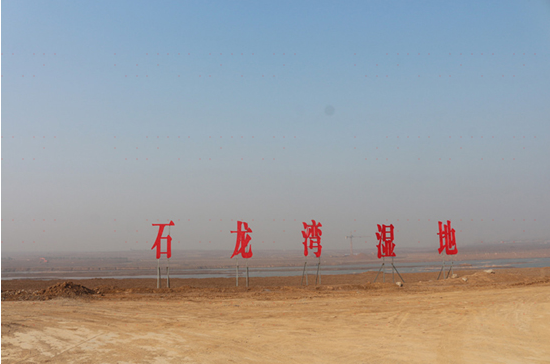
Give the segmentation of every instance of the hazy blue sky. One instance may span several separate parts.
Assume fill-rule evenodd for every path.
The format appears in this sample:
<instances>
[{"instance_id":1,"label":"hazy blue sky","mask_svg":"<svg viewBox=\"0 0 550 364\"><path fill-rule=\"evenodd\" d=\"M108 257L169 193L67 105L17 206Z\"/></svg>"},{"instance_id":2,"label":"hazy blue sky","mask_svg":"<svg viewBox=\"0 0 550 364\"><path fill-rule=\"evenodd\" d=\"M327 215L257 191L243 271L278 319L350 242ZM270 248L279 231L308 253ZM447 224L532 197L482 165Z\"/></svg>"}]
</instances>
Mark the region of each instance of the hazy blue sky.
<instances>
[{"instance_id":1,"label":"hazy blue sky","mask_svg":"<svg viewBox=\"0 0 550 364\"><path fill-rule=\"evenodd\" d=\"M150 249L157 232L151 222L173 220L174 251L205 248L234 250L236 220L243 219L250 224L253 249L301 249L301 222L315 219L323 224L323 244L326 249L347 248L345 237L351 231L367 237L356 243L358 247L375 247L376 223L394 223L397 247L437 247L437 220L452 220L459 245L508 240L550 239L549 88L550 5L549 1L346 1L257 2L201 1L7 1L2 1L2 251Z\"/></svg>"}]
</instances>

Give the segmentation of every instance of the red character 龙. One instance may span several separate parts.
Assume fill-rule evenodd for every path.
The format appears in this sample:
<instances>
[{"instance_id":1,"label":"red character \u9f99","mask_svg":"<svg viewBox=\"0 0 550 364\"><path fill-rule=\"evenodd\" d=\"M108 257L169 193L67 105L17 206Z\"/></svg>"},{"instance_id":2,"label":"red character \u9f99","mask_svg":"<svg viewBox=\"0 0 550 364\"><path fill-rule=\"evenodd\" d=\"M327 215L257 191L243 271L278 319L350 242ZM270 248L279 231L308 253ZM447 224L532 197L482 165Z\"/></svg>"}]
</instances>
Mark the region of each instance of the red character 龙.
<instances>
[{"instance_id":1,"label":"red character \u9f99","mask_svg":"<svg viewBox=\"0 0 550 364\"><path fill-rule=\"evenodd\" d=\"M316 221L312 219L312 225L307 225L304 221L303 224L305 230L301 232L304 239L305 239L303 243L304 247L304 256L308 256L308 249L318 249L314 253L315 257L320 257L322 249L321 243L321 239L322 231L318 228L322 227L322 223L316 223ZM308 244L308 238L309 240L309 247Z\"/></svg>"},{"instance_id":2,"label":"red character \u9f99","mask_svg":"<svg viewBox=\"0 0 550 364\"><path fill-rule=\"evenodd\" d=\"M248 227L248 223L240 221L237 222L238 226L237 231L231 231L231 233L237 233L237 236L235 249L231 258L232 258L236 255L240 254L244 258L250 258L253 254L251 248L249 245L251 238L248 233L252 233L252 230ZM244 230L241 229L244 227Z\"/></svg>"},{"instance_id":3,"label":"red character \u9f99","mask_svg":"<svg viewBox=\"0 0 550 364\"><path fill-rule=\"evenodd\" d=\"M166 225L167 226L172 226L176 225L171 220L169 224L152 224L152 226L158 226L159 228L158 234L154 244L151 249L157 248L156 253L156 259L160 259L161 255L162 254L166 254L167 258L171 258L171 243L172 239L169 233L166 237L162 237L163 231ZM166 239L167 241L167 248L166 252L162 252L161 249L161 239Z\"/></svg>"},{"instance_id":4,"label":"red character \u9f99","mask_svg":"<svg viewBox=\"0 0 550 364\"><path fill-rule=\"evenodd\" d=\"M447 224L444 225L441 221L438 222L439 228L439 234L438 232L440 242L440 246L438 251L440 255L445 249L447 255L453 255L457 254L457 249L455 237L455 229L451 229L451 221L447 219Z\"/></svg>"},{"instance_id":5,"label":"red character \u9f99","mask_svg":"<svg viewBox=\"0 0 550 364\"><path fill-rule=\"evenodd\" d=\"M393 243L394 237L394 228L393 224L388 226L386 225L381 225L377 224L378 230L376 236L379 242L377 246L378 250L378 258L387 257L394 257L396 256L394 252L395 244Z\"/></svg>"}]
</instances>

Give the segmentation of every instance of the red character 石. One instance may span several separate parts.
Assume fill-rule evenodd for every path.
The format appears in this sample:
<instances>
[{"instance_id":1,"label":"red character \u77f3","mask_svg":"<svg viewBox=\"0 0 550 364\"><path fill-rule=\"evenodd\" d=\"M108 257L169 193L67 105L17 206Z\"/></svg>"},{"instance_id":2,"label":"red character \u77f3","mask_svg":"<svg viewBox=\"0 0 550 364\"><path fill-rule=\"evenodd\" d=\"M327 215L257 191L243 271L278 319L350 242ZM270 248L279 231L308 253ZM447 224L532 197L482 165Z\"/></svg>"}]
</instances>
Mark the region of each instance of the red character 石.
<instances>
[{"instance_id":1,"label":"red character \u77f3","mask_svg":"<svg viewBox=\"0 0 550 364\"><path fill-rule=\"evenodd\" d=\"M396 256L394 252L395 244L393 243L394 237L394 228L393 224L388 226L386 225L381 225L377 224L378 230L376 236L379 242L377 246L378 250L378 258L387 257L394 257Z\"/></svg>"},{"instance_id":2,"label":"red character \u77f3","mask_svg":"<svg viewBox=\"0 0 550 364\"><path fill-rule=\"evenodd\" d=\"M156 253L156 259L160 259L161 255L162 254L166 254L167 258L171 258L171 243L172 239L169 233L166 237L162 237L163 231L166 225L167 226L172 226L176 225L171 220L169 224L152 224L152 226L158 226L159 228L158 234L154 244L151 249L157 248ZM166 252L162 252L161 249L161 239L166 239L167 241L167 248Z\"/></svg>"},{"instance_id":3,"label":"red character \u77f3","mask_svg":"<svg viewBox=\"0 0 550 364\"><path fill-rule=\"evenodd\" d=\"M441 221L438 222L439 228L439 234L438 232L440 242L440 246L438 251L440 255L445 249L447 255L453 255L457 254L457 249L455 237L455 229L451 229L451 221L447 219L447 224L444 225Z\"/></svg>"},{"instance_id":4,"label":"red character \u77f3","mask_svg":"<svg viewBox=\"0 0 550 364\"><path fill-rule=\"evenodd\" d=\"M301 232L304 239L305 239L303 243L304 247L304 256L308 256L308 238L309 240L309 249L318 249L314 253L316 257L320 257L322 249L321 243L321 239L322 231L318 228L322 227L322 223L316 223L315 220L312 220L312 225L307 225L304 221L303 224L305 230Z\"/></svg>"},{"instance_id":5,"label":"red character \u77f3","mask_svg":"<svg viewBox=\"0 0 550 364\"><path fill-rule=\"evenodd\" d=\"M231 231L231 233L237 233L237 236L235 249L231 258L232 258L236 255L240 254L244 258L250 258L253 254L251 248L249 244L251 239L250 235L247 233L252 233L252 230L248 227L248 223L239 221L237 223L238 226L237 231ZM244 225L244 230L241 229Z\"/></svg>"}]
</instances>

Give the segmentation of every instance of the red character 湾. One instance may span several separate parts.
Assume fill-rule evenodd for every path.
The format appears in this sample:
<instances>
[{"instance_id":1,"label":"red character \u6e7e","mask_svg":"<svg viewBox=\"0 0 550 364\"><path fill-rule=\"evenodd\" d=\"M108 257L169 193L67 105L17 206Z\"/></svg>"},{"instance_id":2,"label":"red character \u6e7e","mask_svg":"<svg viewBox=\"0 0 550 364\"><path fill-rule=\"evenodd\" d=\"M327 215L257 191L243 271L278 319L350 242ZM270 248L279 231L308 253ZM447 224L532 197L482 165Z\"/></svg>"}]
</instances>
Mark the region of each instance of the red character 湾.
<instances>
[{"instance_id":1,"label":"red character \u6e7e","mask_svg":"<svg viewBox=\"0 0 550 364\"><path fill-rule=\"evenodd\" d=\"M381 225L377 224L378 230L376 236L379 242L377 246L378 250L378 258L387 257L394 257L396 256L394 252L395 244L393 243L394 237L394 228L393 224L388 226L386 225Z\"/></svg>"},{"instance_id":2,"label":"red character \u6e7e","mask_svg":"<svg viewBox=\"0 0 550 364\"><path fill-rule=\"evenodd\" d=\"M307 225L304 221L303 224L305 230L301 232L304 239L305 239L303 243L304 247L304 256L308 256L308 249L318 249L314 253L315 257L320 257L322 249L321 243L321 239L322 231L318 228L322 227L322 223L316 223L316 221L312 219L312 225ZM309 247L308 244L308 238L309 240Z\"/></svg>"},{"instance_id":3,"label":"red character \u6e7e","mask_svg":"<svg viewBox=\"0 0 550 364\"><path fill-rule=\"evenodd\" d=\"M447 255L453 255L457 254L457 249L455 237L455 229L451 229L451 221L447 219L447 224L444 225L441 221L438 222L439 228L439 234L438 232L440 242L440 246L438 251L440 255L445 249Z\"/></svg>"},{"instance_id":4,"label":"red character \u6e7e","mask_svg":"<svg viewBox=\"0 0 550 364\"><path fill-rule=\"evenodd\" d=\"M156 253L156 259L160 259L161 255L162 254L166 254L167 258L171 258L171 243L172 239L169 233L166 237L162 237L163 231L166 225L167 226L172 226L176 225L171 220L169 224L152 224L152 226L158 226L159 228L158 234L154 244L151 249L157 248ZM167 241L167 248L166 252L162 252L161 249L161 239L166 239Z\"/></svg>"},{"instance_id":5,"label":"red character \u6e7e","mask_svg":"<svg viewBox=\"0 0 550 364\"><path fill-rule=\"evenodd\" d=\"M253 254L251 248L249 244L251 239L250 235L247 233L252 233L252 230L248 227L248 223L240 221L237 222L238 226L237 231L231 231L231 233L237 233L237 236L235 249L231 258L232 258L236 255L240 254L244 258L250 258ZM244 227L244 230L241 229Z\"/></svg>"}]
</instances>

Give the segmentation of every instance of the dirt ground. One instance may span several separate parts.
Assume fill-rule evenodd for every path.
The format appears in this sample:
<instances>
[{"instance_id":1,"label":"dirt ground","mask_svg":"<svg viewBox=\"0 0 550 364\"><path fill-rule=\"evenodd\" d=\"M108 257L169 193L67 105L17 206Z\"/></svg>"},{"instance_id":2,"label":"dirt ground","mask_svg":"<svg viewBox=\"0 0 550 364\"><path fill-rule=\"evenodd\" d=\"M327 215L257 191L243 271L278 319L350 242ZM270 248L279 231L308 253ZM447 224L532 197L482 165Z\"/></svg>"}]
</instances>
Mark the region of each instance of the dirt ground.
<instances>
[{"instance_id":1,"label":"dirt ground","mask_svg":"<svg viewBox=\"0 0 550 364\"><path fill-rule=\"evenodd\" d=\"M405 286L397 287L386 274L386 283L372 283L375 274L323 276L321 286L300 287L300 277L251 278L251 287L234 287L234 279L173 280L170 288L155 289L155 280L130 279L122 280L99 279L75 281L71 284L60 281L39 281L19 280L2 282L2 363L288 363L550 363L550 268L500 269L492 273L477 271L457 271L457 278L437 282L433 273L404 274Z\"/></svg>"}]
</instances>

